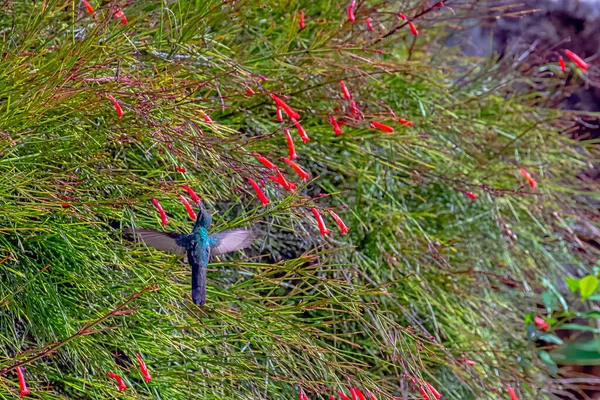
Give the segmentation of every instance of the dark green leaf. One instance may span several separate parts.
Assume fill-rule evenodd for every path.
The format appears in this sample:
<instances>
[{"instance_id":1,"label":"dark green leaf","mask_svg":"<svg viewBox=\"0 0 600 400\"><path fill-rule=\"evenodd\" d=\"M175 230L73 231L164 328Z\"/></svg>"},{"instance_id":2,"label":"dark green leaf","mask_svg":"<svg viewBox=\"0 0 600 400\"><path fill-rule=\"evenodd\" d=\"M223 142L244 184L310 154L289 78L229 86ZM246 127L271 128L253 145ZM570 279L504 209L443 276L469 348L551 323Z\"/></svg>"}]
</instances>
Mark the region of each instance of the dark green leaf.
<instances>
[{"instance_id":1,"label":"dark green leaf","mask_svg":"<svg viewBox=\"0 0 600 400\"><path fill-rule=\"evenodd\" d=\"M546 308L549 313L553 311L556 307L558 302L557 301L556 297L550 292L546 291L542 293L542 300Z\"/></svg>"},{"instance_id":2,"label":"dark green leaf","mask_svg":"<svg viewBox=\"0 0 600 400\"><path fill-rule=\"evenodd\" d=\"M539 339L551 343L558 344L560 345L564 343L560 338L552 334L537 331L535 336Z\"/></svg>"},{"instance_id":3,"label":"dark green leaf","mask_svg":"<svg viewBox=\"0 0 600 400\"><path fill-rule=\"evenodd\" d=\"M549 353L543 350L538 351L538 355L540 358L546 365L550 371L552 375L556 375L557 373L557 368L558 368L556 363L552 358Z\"/></svg>"},{"instance_id":4,"label":"dark green leaf","mask_svg":"<svg viewBox=\"0 0 600 400\"><path fill-rule=\"evenodd\" d=\"M553 350L549 353L551 357L556 363L561 364L588 365L600 365L600 339L593 339L588 341L568 343Z\"/></svg>"},{"instance_id":5,"label":"dark green leaf","mask_svg":"<svg viewBox=\"0 0 600 400\"><path fill-rule=\"evenodd\" d=\"M600 329L591 326L578 324L566 323L568 324L564 324L557 328L555 329L566 330L587 331L596 333L600 333Z\"/></svg>"}]
</instances>

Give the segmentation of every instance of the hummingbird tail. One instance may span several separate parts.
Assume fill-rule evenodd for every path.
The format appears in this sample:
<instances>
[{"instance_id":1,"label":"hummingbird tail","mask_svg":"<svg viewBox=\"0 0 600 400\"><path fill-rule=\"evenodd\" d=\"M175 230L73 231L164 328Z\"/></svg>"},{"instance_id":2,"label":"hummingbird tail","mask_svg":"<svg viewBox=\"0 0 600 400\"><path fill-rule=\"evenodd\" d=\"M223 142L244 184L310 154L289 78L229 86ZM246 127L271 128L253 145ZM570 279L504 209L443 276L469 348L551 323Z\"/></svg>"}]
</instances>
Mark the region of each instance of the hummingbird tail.
<instances>
[{"instance_id":1,"label":"hummingbird tail","mask_svg":"<svg viewBox=\"0 0 600 400\"><path fill-rule=\"evenodd\" d=\"M194 304L204 305L206 301L206 266L201 265L195 268L192 268L192 299Z\"/></svg>"}]
</instances>

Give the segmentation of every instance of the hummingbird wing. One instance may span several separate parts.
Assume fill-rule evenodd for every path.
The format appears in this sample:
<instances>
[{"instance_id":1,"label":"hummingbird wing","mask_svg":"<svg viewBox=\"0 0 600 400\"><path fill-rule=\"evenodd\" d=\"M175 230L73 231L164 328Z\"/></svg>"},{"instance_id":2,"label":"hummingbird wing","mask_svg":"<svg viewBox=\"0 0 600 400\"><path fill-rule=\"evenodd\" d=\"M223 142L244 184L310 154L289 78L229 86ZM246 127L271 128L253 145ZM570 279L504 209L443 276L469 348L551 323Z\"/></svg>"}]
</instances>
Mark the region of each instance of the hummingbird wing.
<instances>
[{"instance_id":1,"label":"hummingbird wing","mask_svg":"<svg viewBox=\"0 0 600 400\"><path fill-rule=\"evenodd\" d=\"M212 247L210 253L212 255L219 255L230 252L243 249L251 245L255 238L252 231L243 229L232 229L219 233L213 234L209 236L209 242Z\"/></svg>"},{"instance_id":2,"label":"hummingbird wing","mask_svg":"<svg viewBox=\"0 0 600 400\"><path fill-rule=\"evenodd\" d=\"M184 235L174 232L163 232L151 229L139 228L134 229L130 228L126 228L124 232L139 241L141 241L149 247L172 254L181 255L181 256L186 254L186 249L181 244L180 240Z\"/></svg>"}]
</instances>

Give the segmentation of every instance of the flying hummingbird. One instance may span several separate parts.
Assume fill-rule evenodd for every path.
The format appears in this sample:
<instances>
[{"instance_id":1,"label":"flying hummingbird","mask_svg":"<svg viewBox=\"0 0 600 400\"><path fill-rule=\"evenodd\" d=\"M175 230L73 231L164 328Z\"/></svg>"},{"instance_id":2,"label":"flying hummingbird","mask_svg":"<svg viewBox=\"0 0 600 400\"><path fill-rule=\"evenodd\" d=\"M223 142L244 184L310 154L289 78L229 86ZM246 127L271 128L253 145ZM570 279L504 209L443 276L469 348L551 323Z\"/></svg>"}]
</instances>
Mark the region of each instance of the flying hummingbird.
<instances>
[{"instance_id":1,"label":"flying hummingbird","mask_svg":"<svg viewBox=\"0 0 600 400\"><path fill-rule=\"evenodd\" d=\"M137 229L127 228L124 232L142 241L148 246L168 253L180 255L187 255L187 259L192 269L192 299L195 304L203 305L206 300L206 275L207 265L211 256L219 255L245 248L251 245L254 240L253 231L242 229L233 229L209 235L208 230L212 222L212 218L209 212L199 203L200 212L197 214L197 218L191 233L187 235L174 232L163 232L151 229Z\"/></svg>"}]
</instances>

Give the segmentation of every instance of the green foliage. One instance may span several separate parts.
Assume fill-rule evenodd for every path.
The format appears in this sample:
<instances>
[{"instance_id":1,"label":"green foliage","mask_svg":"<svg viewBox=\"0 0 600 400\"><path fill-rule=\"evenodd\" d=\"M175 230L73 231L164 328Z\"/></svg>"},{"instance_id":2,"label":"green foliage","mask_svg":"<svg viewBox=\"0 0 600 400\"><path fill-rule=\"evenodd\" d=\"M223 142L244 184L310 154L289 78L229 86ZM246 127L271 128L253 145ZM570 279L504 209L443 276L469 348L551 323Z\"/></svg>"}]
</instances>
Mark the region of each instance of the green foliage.
<instances>
[{"instance_id":1,"label":"green foliage","mask_svg":"<svg viewBox=\"0 0 600 400\"><path fill-rule=\"evenodd\" d=\"M543 96L534 90L560 91L563 83L544 74L523 77L512 61L486 63L461 57L458 49L439 49L437 31L449 26L444 9L418 21L421 35L415 39L405 27L385 40L376 39L396 26L399 3L360 4L355 25L346 22L343 2L250 3L185 0L133 2L124 9L130 24L122 25L106 4L90 17L76 2L52 0L44 2L10 1L0 23L4 33L0 71L0 327L2 348L0 398L12 398L16 390L15 366L23 362L31 391L42 398L291 399L302 389L315 399L352 386L368 388L380 398L419 395L410 391L413 379L426 379L449 399L497 399L509 384L540 398L552 392L548 353L536 353L522 317L538 314L536 303L567 312L571 302L559 287L569 274L565 266L591 267L562 229L577 221L581 212L595 213L590 187L574 178L595 151L556 133L567 123L558 111L546 109ZM208 273L208 304L200 309L189 301L190 270L180 259L127 242L120 233L124 226L160 227L160 219L150 200L157 197L169 215L168 229L186 231L191 225L179 200L183 184L193 187L214 213L215 230L251 225L262 239L247 253L213 260ZM273 184L251 153L267 154L293 181L295 177L277 158L288 155L283 129L294 124L276 122L271 91L299 112L311 140L306 145L296 139L300 164L313 178L290 193ZM350 234L321 238L309 209L336 210L350 226ZM271 205L262 208L246 179L264 180ZM363 116L350 119L350 102L341 97L338 81L345 80ZM140 377L134 354L142 354L154 378L147 385ZM130 388L119 394L106 372L119 372ZM346 117L342 135L335 136L327 116ZM518 172L524 166L540 184L533 192ZM369 127L369 120L390 124L396 131L387 134ZM415 15L425 2L402 3L407 15ZM307 29L299 31L296 10L305 9ZM119 101L126 115L118 119L108 94ZM361 22L371 15L379 32L369 33ZM536 339L563 343L553 334L538 332ZM414 122L415 127L399 124L389 111ZM459 357L478 361L473 368L458 361ZM464 191L476 193L476 202L465 197ZM589 284L580 292L592 298Z\"/></svg>"}]
</instances>

